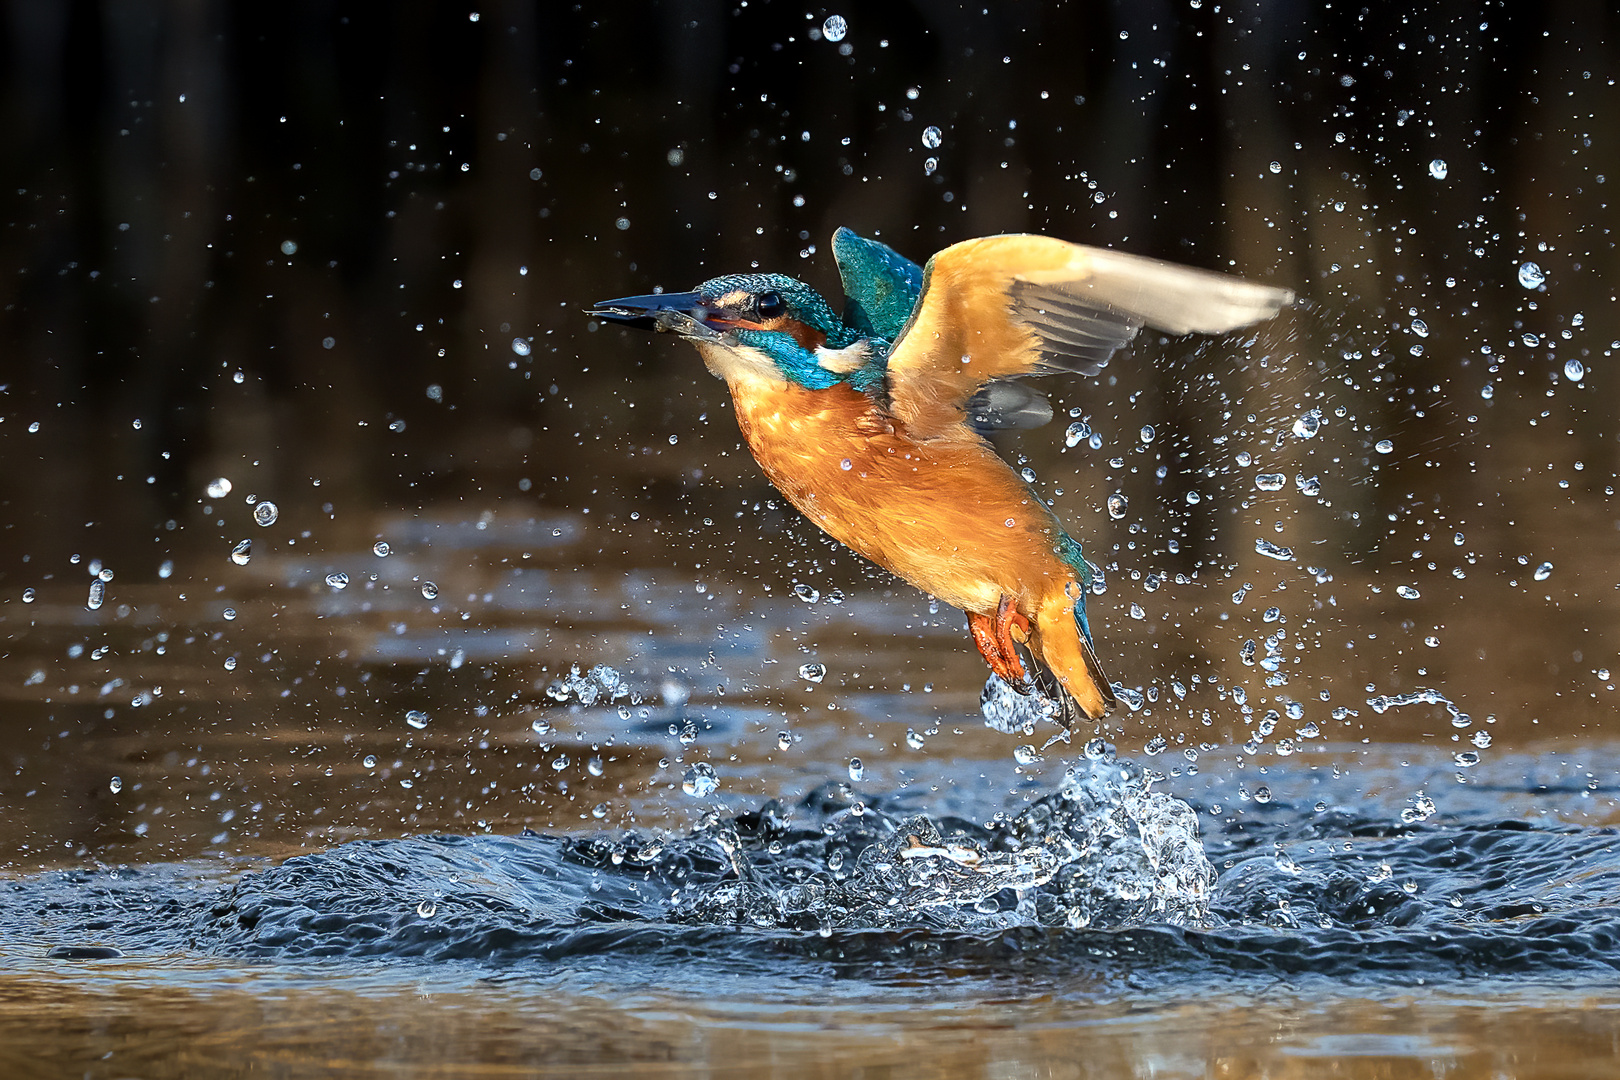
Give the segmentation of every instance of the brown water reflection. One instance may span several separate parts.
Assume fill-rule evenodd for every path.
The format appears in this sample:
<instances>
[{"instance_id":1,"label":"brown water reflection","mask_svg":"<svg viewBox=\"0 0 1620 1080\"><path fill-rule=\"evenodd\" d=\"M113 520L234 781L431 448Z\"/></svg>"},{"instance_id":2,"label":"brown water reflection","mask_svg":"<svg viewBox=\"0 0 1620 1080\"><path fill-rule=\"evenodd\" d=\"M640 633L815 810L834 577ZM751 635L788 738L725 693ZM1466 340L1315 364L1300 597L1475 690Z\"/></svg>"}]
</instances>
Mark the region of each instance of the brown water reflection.
<instances>
[{"instance_id":1,"label":"brown water reflection","mask_svg":"<svg viewBox=\"0 0 1620 1080\"><path fill-rule=\"evenodd\" d=\"M137 1076L491 1076L1006 1077L1312 1078L1325 1076L1387 1080L1457 1076L1559 1080L1613 1075L1617 1018L1609 997L1562 1002L1422 994L1378 1001L1298 999L1289 994L1138 1009L1128 1004L1077 1011L1058 986L1034 999L843 1004L784 1004L735 999L722 985L707 1005L657 989L628 997L619 989L444 985L435 980L350 987L342 975L306 981L230 975L204 990L205 970L146 971L102 965L97 988L37 972L12 979L0 1005L0 1028L14 1075Z\"/></svg>"}]
</instances>

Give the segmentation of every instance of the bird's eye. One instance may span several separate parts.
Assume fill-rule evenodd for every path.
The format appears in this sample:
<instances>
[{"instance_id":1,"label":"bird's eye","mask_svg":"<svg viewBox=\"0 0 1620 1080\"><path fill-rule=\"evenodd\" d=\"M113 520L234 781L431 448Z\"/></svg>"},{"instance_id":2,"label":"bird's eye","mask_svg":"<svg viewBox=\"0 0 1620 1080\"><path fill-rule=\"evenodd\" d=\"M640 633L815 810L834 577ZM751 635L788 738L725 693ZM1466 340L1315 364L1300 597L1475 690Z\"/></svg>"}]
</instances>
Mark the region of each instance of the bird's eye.
<instances>
[{"instance_id":1,"label":"bird's eye","mask_svg":"<svg viewBox=\"0 0 1620 1080\"><path fill-rule=\"evenodd\" d=\"M762 294L757 299L755 307L757 313L761 318L772 319L782 316L785 312L785 305L780 295L775 291Z\"/></svg>"}]
</instances>

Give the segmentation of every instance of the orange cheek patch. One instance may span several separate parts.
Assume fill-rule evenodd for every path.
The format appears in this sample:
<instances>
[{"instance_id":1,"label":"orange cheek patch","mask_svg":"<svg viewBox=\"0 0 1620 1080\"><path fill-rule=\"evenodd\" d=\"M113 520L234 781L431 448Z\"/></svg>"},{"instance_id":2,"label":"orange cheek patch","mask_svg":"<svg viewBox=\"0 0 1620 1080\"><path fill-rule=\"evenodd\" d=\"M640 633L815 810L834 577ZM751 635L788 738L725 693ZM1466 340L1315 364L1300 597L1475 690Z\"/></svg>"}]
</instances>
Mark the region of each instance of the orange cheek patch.
<instances>
[{"instance_id":1,"label":"orange cheek patch","mask_svg":"<svg viewBox=\"0 0 1620 1080\"><path fill-rule=\"evenodd\" d=\"M806 351L812 353L826 344L826 338L824 334L802 323L784 316L774 320L764 328L787 333Z\"/></svg>"}]
</instances>

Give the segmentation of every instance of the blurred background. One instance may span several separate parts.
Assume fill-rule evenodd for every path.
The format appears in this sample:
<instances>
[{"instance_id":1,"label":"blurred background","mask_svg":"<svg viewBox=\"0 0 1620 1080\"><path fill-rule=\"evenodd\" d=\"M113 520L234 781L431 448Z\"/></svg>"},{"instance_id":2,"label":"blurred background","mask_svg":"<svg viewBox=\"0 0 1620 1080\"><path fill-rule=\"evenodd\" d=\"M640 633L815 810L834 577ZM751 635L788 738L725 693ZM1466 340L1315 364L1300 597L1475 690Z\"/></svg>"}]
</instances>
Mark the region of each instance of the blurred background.
<instances>
[{"instance_id":1,"label":"blurred background","mask_svg":"<svg viewBox=\"0 0 1620 1080\"><path fill-rule=\"evenodd\" d=\"M1134 755L1159 744L1170 779L1314 749L1347 760L1380 748L1423 776L1393 785L1395 804L1467 776L1492 746L1592 745L1612 709L1616 638L1614 184L1620 181L1615 14L1603 3L1362 8L1277 2L818 6L748 3L280 5L9 0L1 5L0 188L0 796L10 808L0 861L275 854L363 834L659 823L696 812L679 783L702 761L741 803L842 776L851 755L877 786L1014 780L1014 738L982 729L976 707L983 671L955 614L829 547L768 488L739 441L721 386L686 348L589 322L589 303L752 267L795 274L837 297L827 239L844 224L918 259L969 236L1027 230L1238 273L1299 291L1302 305L1254 333L1208 342L1139 341L1099 378L1051 384L1061 420L1004 442L1107 575L1091 616L1107 670L1139 699L1105 733ZM1062 769L1063 745L1017 774Z\"/></svg>"}]
</instances>

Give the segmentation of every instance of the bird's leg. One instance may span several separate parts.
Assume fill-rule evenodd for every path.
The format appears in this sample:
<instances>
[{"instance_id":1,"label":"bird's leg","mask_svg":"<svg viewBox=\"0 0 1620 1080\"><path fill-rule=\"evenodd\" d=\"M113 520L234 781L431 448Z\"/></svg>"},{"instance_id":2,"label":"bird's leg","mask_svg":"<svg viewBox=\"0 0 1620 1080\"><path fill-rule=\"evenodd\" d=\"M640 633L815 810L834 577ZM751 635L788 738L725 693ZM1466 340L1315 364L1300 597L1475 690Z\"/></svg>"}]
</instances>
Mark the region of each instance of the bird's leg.
<instances>
[{"instance_id":1,"label":"bird's leg","mask_svg":"<svg viewBox=\"0 0 1620 1080\"><path fill-rule=\"evenodd\" d=\"M1030 636L1029 620L1016 611L1012 596L1002 594L994 624L999 647L1017 676L1016 685L1028 685L1029 679L1014 644L1026 644Z\"/></svg>"},{"instance_id":2,"label":"bird's leg","mask_svg":"<svg viewBox=\"0 0 1620 1080\"><path fill-rule=\"evenodd\" d=\"M994 673L1005 680L1007 678L1006 663L996 636L992 617L970 612L968 616L969 626L975 645Z\"/></svg>"},{"instance_id":3,"label":"bird's leg","mask_svg":"<svg viewBox=\"0 0 1620 1080\"><path fill-rule=\"evenodd\" d=\"M1012 597L1004 595L994 616L969 613L969 624L975 644L994 673L1020 692L1028 693L1029 679L1014 645L1026 643L1029 637L1029 621L1014 610Z\"/></svg>"}]
</instances>

